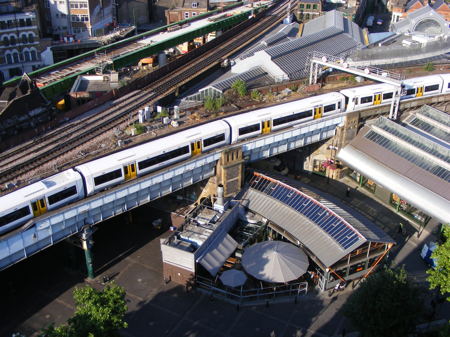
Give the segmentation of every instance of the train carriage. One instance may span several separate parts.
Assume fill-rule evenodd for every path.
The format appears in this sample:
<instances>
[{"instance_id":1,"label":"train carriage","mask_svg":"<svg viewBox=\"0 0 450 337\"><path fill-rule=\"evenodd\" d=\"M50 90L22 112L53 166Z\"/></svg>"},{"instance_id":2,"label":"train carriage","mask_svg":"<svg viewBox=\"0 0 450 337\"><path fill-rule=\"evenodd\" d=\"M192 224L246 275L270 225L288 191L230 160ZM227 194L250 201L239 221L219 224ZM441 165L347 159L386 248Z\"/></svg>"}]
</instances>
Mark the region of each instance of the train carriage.
<instances>
[{"instance_id":1,"label":"train carriage","mask_svg":"<svg viewBox=\"0 0 450 337\"><path fill-rule=\"evenodd\" d=\"M10 193L0 198L0 235L33 218L60 207L76 200L84 198L84 193L83 182L80 174L72 169L70 169Z\"/></svg>"},{"instance_id":2,"label":"train carriage","mask_svg":"<svg viewBox=\"0 0 450 337\"><path fill-rule=\"evenodd\" d=\"M281 129L286 128L308 121L332 114L342 112L344 101L344 95L334 92L287 103L271 107L261 109L235 116L230 117L223 119L231 126L231 142L234 143L253 137Z\"/></svg>"},{"instance_id":3,"label":"train carriage","mask_svg":"<svg viewBox=\"0 0 450 337\"><path fill-rule=\"evenodd\" d=\"M346 89L344 89L339 92L345 96L345 107L346 111L352 111L361 109L366 108L372 106L383 104L390 104L392 101L394 93L396 89L394 85L383 83L377 84Z\"/></svg>"},{"instance_id":4,"label":"train carriage","mask_svg":"<svg viewBox=\"0 0 450 337\"><path fill-rule=\"evenodd\" d=\"M76 168L85 178L86 191L87 195L91 195L100 191L118 184L124 181L129 180L186 159L191 156L200 154L204 151L208 151L214 148L229 144L230 134L229 127L224 121L215 121L201 126L195 127L130 148L78 166Z\"/></svg>"},{"instance_id":5,"label":"train carriage","mask_svg":"<svg viewBox=\"0 0 450 337\"><path fill-rule=\"evenodd\" d=\"M401 99L405 99L425 96L437 94L442 92L443 83L444 81L442 77L437 75L432 75L428 76L407 79L403 81L402 89L402 95Z\"/></svg>"}]
</instances>

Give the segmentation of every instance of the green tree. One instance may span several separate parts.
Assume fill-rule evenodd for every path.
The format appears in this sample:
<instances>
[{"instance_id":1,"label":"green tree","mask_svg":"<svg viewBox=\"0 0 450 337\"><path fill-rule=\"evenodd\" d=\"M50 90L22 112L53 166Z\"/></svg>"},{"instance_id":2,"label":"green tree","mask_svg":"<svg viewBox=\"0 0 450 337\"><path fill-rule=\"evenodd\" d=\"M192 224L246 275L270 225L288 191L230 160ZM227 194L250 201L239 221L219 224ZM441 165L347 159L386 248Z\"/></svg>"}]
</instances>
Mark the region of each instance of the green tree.
<instances>
[{"instance_id":1,"label":"green tree","mask_svg":"<svg viewBox=\"0 0 450 337\"><path fill-rule=\"evenodd\" d=\"M407 274L403 268L395 269L394 270L386 268L376 273L370 275L350 297L343 307L344 315L348 317L356 328L366 337L378 337L382 336L397 337L402 337L407 336L409 332L413 330L422 311L422 290L411 283L407 278Z\"/></svg>"},{"instance_id":2,"label":"green tree","mask_svg":"<svg viewBox=\"0 0 450 337\"><path fill-rule=\"evenodd\" d=\"M50 337L110 337L119 336L118 330L127 327L127 323L123 320L127 309L125 298L125 292L123 288L113 283L100 291L88 286L81 288L75 288L73 294L76 307L74 316L68 320L68 324L57 327L51 325L42 332L41 336Z\"/></svg>"},{"instance_id":3,"label":"green tree","mask_svg":"<svg viewBox=\"0 0 450 337\"><path fill-rule=\"evenodd\" d=\"M243 97L247 95L247 87L246 83L242 80L239 79L239 80L234 81L231 86L232 89L241 97Z\"/></svg>"},{"instance_id":4,"label":"green tree","mask_svg":"<svg viewBox=\"0 0 450 337\"><path fill-rule=\"evenodd\" d=\"M430 289L439 288L442 295L449 294L450 292L450 226L446 225L443 232L444 242L436 248L432 254L432 258L436 259L436 268L431 269L427 271L428 276L428 280L430 284ZM450 301L450 296L448 296L446 300Z\"/></svg>"}]
</instances>

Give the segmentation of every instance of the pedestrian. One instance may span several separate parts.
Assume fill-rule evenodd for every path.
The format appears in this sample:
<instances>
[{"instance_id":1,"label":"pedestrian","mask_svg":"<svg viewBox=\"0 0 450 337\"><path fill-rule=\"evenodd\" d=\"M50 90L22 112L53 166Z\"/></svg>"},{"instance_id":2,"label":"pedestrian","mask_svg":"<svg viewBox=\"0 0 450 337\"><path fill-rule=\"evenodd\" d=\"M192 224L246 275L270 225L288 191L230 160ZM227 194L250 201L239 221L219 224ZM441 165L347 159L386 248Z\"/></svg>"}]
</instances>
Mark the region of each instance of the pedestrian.
<instances>
[{"instance_id":1,"label":"pedestrian","mask_svg":"<svg viewBox=\"0 0 450 337\"><path fill-rule=\"evenodd\" d=\"M350 187L347 187L346 192L346 197L350 197L350 193L351 191Z\"/></svg>"},{"instance_id":2,"label":"pedestrian","mask_svg":"<svg viewBox=\"0 0 450 337\"><path fill-rule=\"evenodd\" d=\"M339 284L339 291L343 291L344 290L346 286L346 282L345 281L341 281Z\"/></svg>"},{"instance_id":3,"label":"pedestrian","mask_svg":"<svg viewBox=\"0 0 450 337\"><path fill-rule=\"evenodd\" d=\"M403 234L404 232L404 224L400 222L398 228L398 232L399 234Z\"/></svg>"}]
</instances>

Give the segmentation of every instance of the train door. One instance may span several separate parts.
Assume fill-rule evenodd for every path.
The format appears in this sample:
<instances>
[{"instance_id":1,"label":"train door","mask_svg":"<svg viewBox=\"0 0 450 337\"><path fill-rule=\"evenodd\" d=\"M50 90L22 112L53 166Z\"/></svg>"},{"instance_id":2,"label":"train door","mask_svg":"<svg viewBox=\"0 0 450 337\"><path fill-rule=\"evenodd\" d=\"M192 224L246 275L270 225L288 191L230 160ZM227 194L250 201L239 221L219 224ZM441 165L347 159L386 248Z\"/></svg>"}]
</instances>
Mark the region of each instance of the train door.
<instances>
[{"instance_id":1,"label":"train door","mask_svg":"<svg viewBox=\"0 0 450 337\"><path fill-rule=\"evenodd\" d=\"M381 104L382 99L380 98L382 98L382 94L380 93L378 93L374 95L374 98L373 105L377 105Z\"/></svg>"},{"instance_id":2,"label":"train door","mask_svg":"<svg viewBox=\"0 0 450 337\"><path fill-rule=\"evenodd\" d=\"M47 209L45 199L40 199L31 203L33 212L33 214L35 217L40 215L46 213Z\"/></svg>"},{"instance_id":3,"label":"train door","mask_svg":"<svg viewBox=\"0 0 450 337\"><path fill-rule=\"evenodd\" d=\"M418 87L417 90L416 97L420 97L423 96L423 89L425 88L421 87Z\"/></svg>"},{"instance_id":4,"label":"train door","mask_svg":"<svg viewBox=\"0 0 450 337\"><path fill-rule=\"evenodd\" d=\"M314 110L314 119L318 119L322 117L323 111L323 107L315 107Z\"/></svg>"},{"instance_id":5,"label":"train door","mask_svg":"<svg viewBox=\"0 0 450 337\"><path fill-rule=\"evenodd\" d=\"M201 141L199 140L192 143L191 144L191 155L194 156L201 154L202 150L201 145Z\"/></svg>"},{"instance_id":6,"label":"train door","mask_svg":"<svg viewBox=\"0 0 450 337\"><path fill-rule=\"evenodd\" d=\"M270 124L270 120L265 121L261 122L261 126L262 134L266 134L270 133L271 129Z\"/></svg>"},{"instance_id":7,"label":"train door","mask_svg":"<svg viewBox=\"0 0 450 337\"><path fill-rule=\"evenodd\" d=\"M134 163L132 163L123 167L125 180L129 180L135 178L137 174L136 169L136 164Z\"/></svg>"}]
</instances>

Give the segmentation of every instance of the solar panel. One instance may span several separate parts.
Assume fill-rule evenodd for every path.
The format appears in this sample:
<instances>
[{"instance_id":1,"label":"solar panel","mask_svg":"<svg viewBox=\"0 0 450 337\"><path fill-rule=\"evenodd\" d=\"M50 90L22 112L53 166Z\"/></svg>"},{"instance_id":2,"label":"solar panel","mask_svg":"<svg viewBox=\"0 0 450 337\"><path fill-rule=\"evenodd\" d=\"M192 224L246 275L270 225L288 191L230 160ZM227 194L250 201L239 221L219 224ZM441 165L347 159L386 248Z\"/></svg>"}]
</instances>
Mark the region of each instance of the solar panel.
<instances>
[{"instance_id":1,"label":"solar panel","mask_svg":"<svg viewBox=\"0 0 450 337\"><path fill-rule=\"evenodd\" d=\"M426 158L422 155L413 151L412 149L408 149L403 146L397 142L395 142L376 132L376 131L371 130L364 136L369 140L381 146L405 159L414 164L438 177L450 183L450 171L444 168L436 162L435 162L430 159ZM426 152L434 155L432 149L427 149ZM449 162L448 156L442 158L443 161Z\"/></svg>"},{"instance_id":2,"label":"solar panel","mask_svg":"<svg viewBox=\"0 0 450 337\"><path fill-rule=\"evenodd\" d=\"M309 197L296 190L292 189L277 182L266 179L264 177L256 176L250 181L250 187L261 192L295 210L310 220L320 228L327 234L345 250L355 244L359 239L359 233L343 219L331 212L328 208Z\"/></svg>"}]
</instances>

